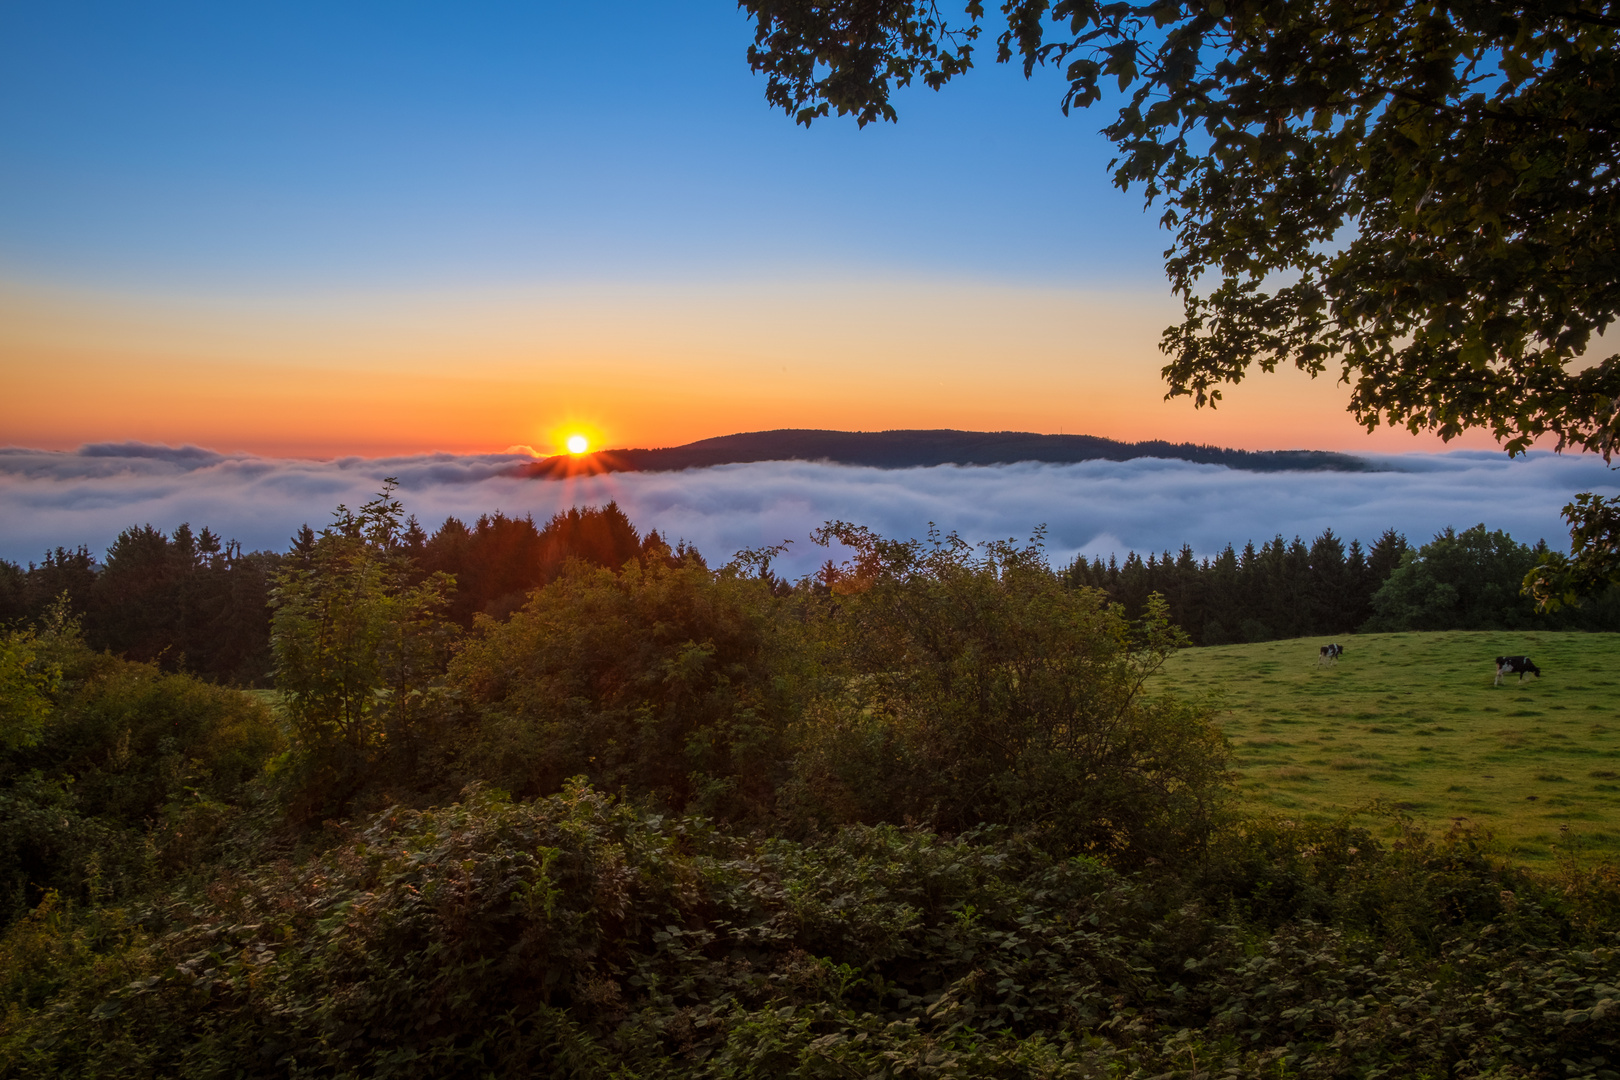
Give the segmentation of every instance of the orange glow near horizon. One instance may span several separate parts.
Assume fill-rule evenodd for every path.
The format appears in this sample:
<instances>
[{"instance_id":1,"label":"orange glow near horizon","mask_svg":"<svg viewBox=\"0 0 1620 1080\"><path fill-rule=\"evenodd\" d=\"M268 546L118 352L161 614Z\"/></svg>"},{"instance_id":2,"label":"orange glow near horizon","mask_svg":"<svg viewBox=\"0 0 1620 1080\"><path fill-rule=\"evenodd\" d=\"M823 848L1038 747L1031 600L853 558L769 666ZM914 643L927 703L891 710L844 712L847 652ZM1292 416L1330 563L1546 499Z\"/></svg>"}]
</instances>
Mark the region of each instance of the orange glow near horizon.
<instances>
[{"instance_id":1,"label":"orange glow near horizon","mask_svg":"<svg viewBox=\"0 0 1620 1080\"><path fill-rule=\"evenodd\" d=\"M552 455L568 454L577 457L604 446L604 433L601 425L589 422L572 410L561 424L551 424L547 437Z\"/></svg>"},{"instance_id":2,"label":"orange glow near horizon","mask_svg":"<svg viewBox=\"0 0 1620 1080\"><path fill-rule=\"evenodd\" d=\"M71 294L0 283L0 444L66 449L87 443L131 440L290 456L379 456L436 451L562 453L576 435L591 449L669 446L736 432L790 427L853 430L936 428L1082 433L1124 440L1165 439L1252 449L1304 448L1375 452L1446 449L1438 438L1382 429L1369 436L1346 414L1347 387L1290 371L1253 377L1229 389L1219 410L1195 410L1186 399L1163 401L1158 333L1177 313L1160 294L964 283L859 282L759 285L551 287L465 295L357 295L245 300ZM1449 447L1495 447L1483 433L1471 433Z\"/></svg>"}]
</instances>

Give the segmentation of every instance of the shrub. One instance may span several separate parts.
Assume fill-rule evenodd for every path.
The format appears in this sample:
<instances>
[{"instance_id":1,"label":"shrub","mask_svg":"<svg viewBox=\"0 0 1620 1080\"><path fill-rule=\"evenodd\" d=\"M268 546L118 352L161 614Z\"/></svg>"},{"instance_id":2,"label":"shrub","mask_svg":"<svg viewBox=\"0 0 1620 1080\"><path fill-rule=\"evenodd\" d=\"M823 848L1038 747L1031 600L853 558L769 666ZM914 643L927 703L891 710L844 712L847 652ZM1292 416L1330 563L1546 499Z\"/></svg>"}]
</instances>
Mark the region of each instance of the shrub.
<instances>
[{"instance_id":1,"label":"shrub","mask_svg":"<svg viewBox=\"0 0 1620 1080\"><path fill-rule=\"evenodd\" d=\"M1088 857L1059 858L1002 828L953 838L890 826L845 828L810 843L735 839L698 819L646 814L576 783L552 798L518 805L483 789L436 811L379 814L312 858L219 875L203 890L136 914L141 927L44 910L0 941L0 987L9 1011L0 1034L0 1072L8 1076L341 1076L960 1077L1247 1075L1601 1076L1620 1049L1620 952L1610 925L1563 915L1568 897L1523 875L1503 875L1449 837L1416 849L1329 843L1291 853L1323 903L1320 919L1250 920L1223 886L1156 874L1120 875ZM1412 923L1435 898L1458 890L1492 899L1487 907L1441 907L1428 942L1334 916L1338 898L1380 892ZM1264 835L1233 836L1231 859L1263 862L1307 834L1282 824Z\"/></svg>"},{"instance_id":2,"label":"shrub","mask_svg":"<svg viewBox=\"0 0 1620 1080\"><path fill-rule=\"evenodd\" d=\"M538 592L504 624L485 618L451 665L452 680L476 718L476 730L462 767L471 775L521 795L553 794L573 774L671 809L695 809L740 821L768 816L785 768L784 730L792 708L790 670L796 662L786 642L785 613L767 582L730 571L712 572L697 560L630 562L620 572L577 565Z\"/></svg>"},{"instance_id":3,"label":"shrub","mask_svg":"<svg viewBox=\"0 0 1620 1080\"><path fill-rule=\"evenodd\" d=\"M183 816L189 806L234 800L278 746L281 736L266 706L248 694L88 650L70 623L39 638L40 660L61 673L31 744L0 750L0 917L8 920L50 888L70 897L123 896L136 888L160 852L147 835L163 821Z\"/></svg>"},{"instance_id":4,"label":"shrub","mask_svg":"<svg viewBox=\"0 0 1620 1080\"><path fill-rule=\"evenodd\" d=\"M1095 590L1067 588L1049 568L1038 545L990 544L979 552L952 535L930 545L884 540L866 530L838 523L819 534L853 549L856 557L844 569L825 572L827 591L811 617L820 645L821 681L801 727L796 796L800 813L830 823L842 820L912 822L956 832L990 821L1032 830L1057 850L1088 852L1124 861L1185 856L1201 848L1229 792L1228 749L1205 709L1144 693L1144 683L1185 637L1168 623L1162 599L1150 600L1145 618L1134 627Z\"/></svg>"},{"instance_id":5,"label":"shrub","mask_svg":"<svg viewBox=\"0 0 1620 1080\"><path fill-rule=\"evenodd\" d=\"M50 710L50 693L55 690L60 677L60 669L42 656L38 636L32 629L0 631L0 752L20 749L37 743Z\"/></svg>"}]
</instances>

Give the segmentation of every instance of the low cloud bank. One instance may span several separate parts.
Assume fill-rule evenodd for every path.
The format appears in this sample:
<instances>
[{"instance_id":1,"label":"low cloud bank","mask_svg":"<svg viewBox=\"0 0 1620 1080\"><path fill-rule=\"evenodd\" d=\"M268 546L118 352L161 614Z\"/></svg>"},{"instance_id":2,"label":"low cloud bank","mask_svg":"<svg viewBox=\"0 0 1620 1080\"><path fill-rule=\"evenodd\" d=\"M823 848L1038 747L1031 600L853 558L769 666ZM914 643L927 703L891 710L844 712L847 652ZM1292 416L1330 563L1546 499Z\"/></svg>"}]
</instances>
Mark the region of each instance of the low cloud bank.
<instances>
[{"instance_id":1,"label":"low cloud bank","mask_svg":"<svg viewBox=\"0 0 1620 1080\"><path fill-rule=\"evenodd\" d=\"M250 549L283 549L299 524L323 525L338 502L355 508L376 492L384 476L399 477L403 502L430 531L451 514L470 521L485 512L532 513L539 522L570 506L617 500L637 526L693 543L715 564L744 547L795 540L780 569L793 575L811 570L828 555L808 542L807 533L827 519L851 520L892 536L924 536L930 521L972 540L1023 538L1044 522L1053 562L1069 562L1077 552L1102 556L1191 547L1201 555L1279 534L1312 538L1326 528L1366 543L1391 526L1420 544L1447 525L1465 528L1481 521L1529 544L1542 537L1557 548L1568 542L1558 511L1576 491L1620 492L1616 475L1597 458L1538 453L1511 462L1504 454L1478 451L1380 457L1377 473L1257 473L1161 459L892 470L801 462L730 465L677 473L632 473L558 481L523 480L507 475L525 456L436 454L383 459L293 460L133 443L89 445L71 452L0 448L0 557L25 563L57 545L87 544L98 555L129 524L208 526Z\"/></svg>"}]
</instances>

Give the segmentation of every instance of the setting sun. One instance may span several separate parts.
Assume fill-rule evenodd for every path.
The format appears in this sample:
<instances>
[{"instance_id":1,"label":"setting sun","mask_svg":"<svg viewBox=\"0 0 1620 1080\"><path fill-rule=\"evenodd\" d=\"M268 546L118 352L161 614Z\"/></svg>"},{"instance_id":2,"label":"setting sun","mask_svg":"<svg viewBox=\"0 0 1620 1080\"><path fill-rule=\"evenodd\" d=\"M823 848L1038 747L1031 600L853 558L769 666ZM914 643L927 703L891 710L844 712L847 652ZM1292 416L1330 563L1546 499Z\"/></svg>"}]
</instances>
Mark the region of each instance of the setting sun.
<instances>
[{"instance_id":1,"label":"setting sun","mask_svg":"<svg viewBox=\"0 0 1620 1080\"><path fill-rule=\"evenodd\" d=\"M589 445L587 438L583 435L579 434L573 434L566 441L566 445L569 452L576 455L585 453Z\"/></svg>"}]
</instances>

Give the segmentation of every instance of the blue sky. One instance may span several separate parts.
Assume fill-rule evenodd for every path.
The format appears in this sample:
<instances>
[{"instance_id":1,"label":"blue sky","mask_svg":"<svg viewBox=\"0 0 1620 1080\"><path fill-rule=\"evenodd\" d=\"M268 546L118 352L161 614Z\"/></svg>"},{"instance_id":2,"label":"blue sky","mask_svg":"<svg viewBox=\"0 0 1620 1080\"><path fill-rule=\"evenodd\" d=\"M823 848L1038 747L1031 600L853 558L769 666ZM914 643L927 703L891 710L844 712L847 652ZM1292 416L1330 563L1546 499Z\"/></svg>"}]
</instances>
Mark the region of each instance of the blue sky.
<instances>
[{"instance_id":1,"label":"blue sky","mask_svg":"<svg viewBox=\"0 0 1620 1080\"><path fill-rule=\"evenodd\" d=\"M1289 374L1248 380L1215 413L1162 397L1160 334L1178 313L1159 264L1169 239L1139 196L1112 187L1104 107L1064 117L1060 74L993 64L995 26L981 40L982 66L941 92L901 91L898 125L829 118L806 130L764 103L764 80L747 69L752 24L726 0L702 4L81 2L0 0L0 379L0 444L52 449L123 440L295 457L557 449L575 431L614 446L655 446L768 427L1018 430L1186 440L1257 449L1301 447L1378 452L1440 449L1438 439L1382 430L1370 437L1345 413L1346 387Z\"/></svg>"},{"instance_id":2,"label":"blue sky","mask_svg":"<svg viewBox=\"0 0 1620 1080\"><path fill-rule=\"evenodd\" d=\"M200 291L340 287L471 287L561 279L652 280L883 272L1011 282L1143 284L1162 282L1158 259L1166 238L1136 197L1110 186L1101 111L1064 118L1056 73L1040 73L1032 83L982 49L983 67L941 93L903 92L899 125L822 121L807 131L763 103L763 82L745 64L752 25L731 4L103 3L5 1L0 13L0 275L58 286Z\"/></svg>"}]
</instances>

